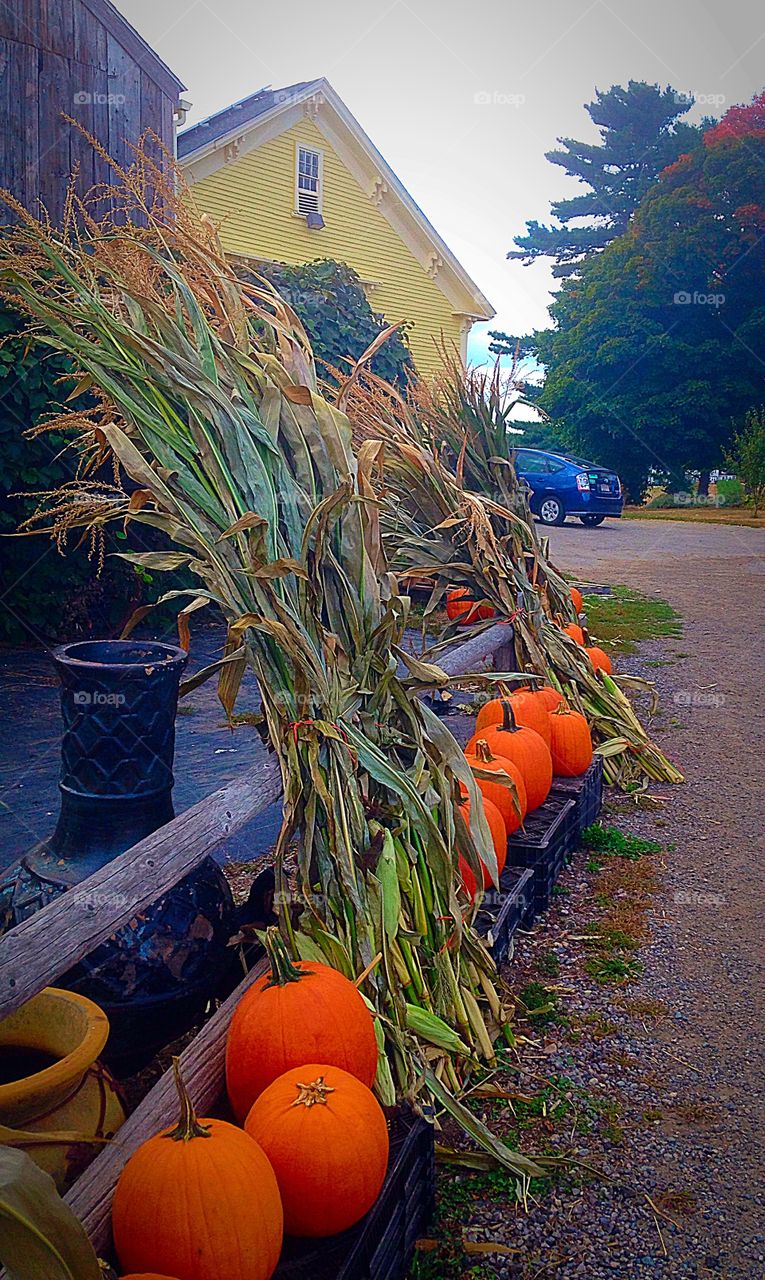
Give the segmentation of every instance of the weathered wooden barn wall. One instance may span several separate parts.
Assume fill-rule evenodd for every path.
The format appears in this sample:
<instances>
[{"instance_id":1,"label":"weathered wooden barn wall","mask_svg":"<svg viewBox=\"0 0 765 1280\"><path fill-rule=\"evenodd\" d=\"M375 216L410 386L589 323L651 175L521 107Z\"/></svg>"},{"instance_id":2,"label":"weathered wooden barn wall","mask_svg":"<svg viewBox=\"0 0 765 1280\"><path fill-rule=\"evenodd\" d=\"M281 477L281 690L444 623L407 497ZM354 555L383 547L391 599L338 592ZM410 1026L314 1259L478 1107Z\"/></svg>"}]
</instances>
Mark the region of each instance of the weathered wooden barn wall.
<instances>
[{"instance_id":1,"label":"weathered wooden barn wall","mask_svg":"<svg viewBox=\"0 0 765 1280\"><path fill-rule=\"evenodd\" d=\"M129 142L135 143L148 126L173 150L173 112L184 86L107 0L14 0L0 4L0 184L33 211L41 198L54 222L61 217L68 178L75 164L79 164L78 188L82 191L108 177L108 165L62 115L67 114L87 128L119 163L130 163Z\"/></svg>"}]
</instances>

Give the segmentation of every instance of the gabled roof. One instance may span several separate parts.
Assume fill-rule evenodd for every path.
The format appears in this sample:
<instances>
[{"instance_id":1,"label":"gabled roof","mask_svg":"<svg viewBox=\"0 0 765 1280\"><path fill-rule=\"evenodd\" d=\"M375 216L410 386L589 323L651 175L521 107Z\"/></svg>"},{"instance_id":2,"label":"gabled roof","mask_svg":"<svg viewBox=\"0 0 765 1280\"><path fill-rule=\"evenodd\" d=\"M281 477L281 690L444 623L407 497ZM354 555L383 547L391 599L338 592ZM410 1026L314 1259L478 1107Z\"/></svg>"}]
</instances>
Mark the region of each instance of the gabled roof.
<instances>
[{"instance_id":1,"label":"gabled roof","mask_svg":"<svg viewBox=\"0 0 765 1280\"><path fill-rule=\"evenodd\" d=\"M245 126L274 109L285 105L307 89L314 93L320 81L298 83L278 90L267 87L236 102L180 133L177 140L179 161L207 144L227 138L233 131L237 133Z\"/></svg>"},{"instance_id":2,"label":"gabled roof","mask_svg":"<svg viewBox=\"0 0 765 1280\"><path fill-rule=\"evenodd\" d=\"M325 77L277 89L264 88L181 132L178 136L178 158L194 179L197 166L205 177L225 163L224 151L228 144L237 141L240 155L246 148L248 137L255 146L261 133L264 141L292 125L308 104L328 105L331 110L331 121L321 109L310 116L363 186L371 175L385 193L377 207L410 247L427 245L426 266L438 286L454 305L455 311L477 319L491 319L495 311Z\"/></svg>"},{"instance_id":3,"label":"gabled roof","mask_svg":"<svg viewBox=\"0 0 765 1280\"><path fill-rule=\"evenodd\" d=\"M110 0L82 0L82 2L131 57L135 62L169 97L176 99L187 87L172 71Z\"/></svg>"}]
</instances>

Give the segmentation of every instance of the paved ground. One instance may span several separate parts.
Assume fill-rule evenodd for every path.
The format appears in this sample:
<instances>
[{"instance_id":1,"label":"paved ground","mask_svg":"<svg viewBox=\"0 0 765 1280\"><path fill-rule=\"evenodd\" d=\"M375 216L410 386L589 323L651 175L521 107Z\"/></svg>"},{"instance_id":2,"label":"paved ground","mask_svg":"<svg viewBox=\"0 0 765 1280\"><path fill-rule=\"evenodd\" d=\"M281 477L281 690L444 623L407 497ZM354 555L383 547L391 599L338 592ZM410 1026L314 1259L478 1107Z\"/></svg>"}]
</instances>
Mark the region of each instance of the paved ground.
<instances>
[{"instance_id":1,"label":"paved ground","mask_svg":"<svg viewBox=\"0 0 765 1280\"><path fill-rule=\"evenodd\" d=\"M652 643L627 665L656 678L665 708L656 736L687 775L683 788L669 788L662 816L643 811L629 823L634 830L675 844L656 906L652 940L643 953L645 977L628 988L633 1000L663 1001L666 1016L628 1023L616 1012L617 1044L570 1050L589 1084L622 1094L629 1137L609 1154L610 1171L654 1191L666 1189L681 1231L662 1221L663 1246L644 1204L639 1212L608 1189L565 1203L567 1225L557 1231L542 1207L539 1238L551 1249L546 1264L532 1274L542 1277L659 1276L763 1280L765 1273L765 1074L763 989L764 949L763 902L765 787L765 534L753 529L631 521L590 531L574 525L552 531L552 551L559 565L591 581L621 582L668 599L685 618L682 640ZM592 994L592 1007L620 1004L620 989Z\"/></svg>"},{"instance_id":2,"label":"paved ground","mask_svg":"<svg viewBox=\"0 0 765 1280\"><path fill-rule=\"evenodd\" d=\"M51 834L58 809L58 783L61 728L58 685L50 660L44 650L0 650L0 720L7 728L0 741L0 871L26 850ZM232 779L264 750L255 727L245 722L232 729L228 727L211 681L183 699L177 722L174 803L178 813ZM249 860L270 849L278 832L281 806L275 806L231 839L220 853L221 860ZM190 672L220 656L224 637L222 628L208 627L193 634ZM260 703L254 680L245 678L237 713L256 710ZM163 638L174 643L174 634Z\"/></svg>"}]
</instances>

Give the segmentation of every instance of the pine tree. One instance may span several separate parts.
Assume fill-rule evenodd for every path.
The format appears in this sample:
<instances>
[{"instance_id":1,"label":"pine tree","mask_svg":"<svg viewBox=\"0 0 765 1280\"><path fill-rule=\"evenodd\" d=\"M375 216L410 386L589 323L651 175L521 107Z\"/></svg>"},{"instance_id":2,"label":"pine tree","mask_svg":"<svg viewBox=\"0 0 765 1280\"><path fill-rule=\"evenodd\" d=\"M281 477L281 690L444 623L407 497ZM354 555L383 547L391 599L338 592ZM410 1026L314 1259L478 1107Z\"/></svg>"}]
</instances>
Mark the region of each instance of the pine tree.
<instances>
[{"instance_id":1,"label":"pine tree","mask_svg":"<svg viewBox=\"0 0 765 1280\"><path fill-rule=\"evenodd\" d=\"M566 138L558 139L561 149L546 152L546 158L577 179L590 190L552 204L551 213L560 225L543 225L536 221L527 222L527 234L515 237L516 248L508 253L508 259L521 259L526 266L541 258L554 259L553 275L566 276L576 273L581 262L604 247L625 230L633 213L662 170L700 143L701 129L679 120L693 106L693 96L644 82L630 81L626 89L617 84L605 92L596 91L595 101L584 107L600 131L602 141L597 145Z\"/></svg>"}]
</instances>

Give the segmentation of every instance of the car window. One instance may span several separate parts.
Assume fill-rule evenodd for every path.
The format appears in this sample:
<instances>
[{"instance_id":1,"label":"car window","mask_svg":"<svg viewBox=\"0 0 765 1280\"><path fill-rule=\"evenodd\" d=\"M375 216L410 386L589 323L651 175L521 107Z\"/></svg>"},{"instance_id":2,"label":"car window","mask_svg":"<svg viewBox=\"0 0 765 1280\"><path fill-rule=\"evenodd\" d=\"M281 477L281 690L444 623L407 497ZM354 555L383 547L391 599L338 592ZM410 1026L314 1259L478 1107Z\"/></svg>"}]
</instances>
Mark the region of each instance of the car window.
<instances>
[{"instance_id":1,"label":"car window","mask_svg":"<svg viewBox=\"0 0 765 1280\"><path fill-rule=\"evenodd\" d=\"M555 474L564 471L567 465L563 462L552 458L548 458L546 470L551 474Z\"/></svg>"},{"instance_id":2,"label":"car window","mask_svg":"<svg viewBox=\"0 0 765 1280\"><path fill-rule=\"evenodd\" d=\"M528 451L517 450L515 457L516 465L517 469L523 473L545 473L547 470L547 459L542 455L538 455Z\"/></svg>"}]
</instances>

